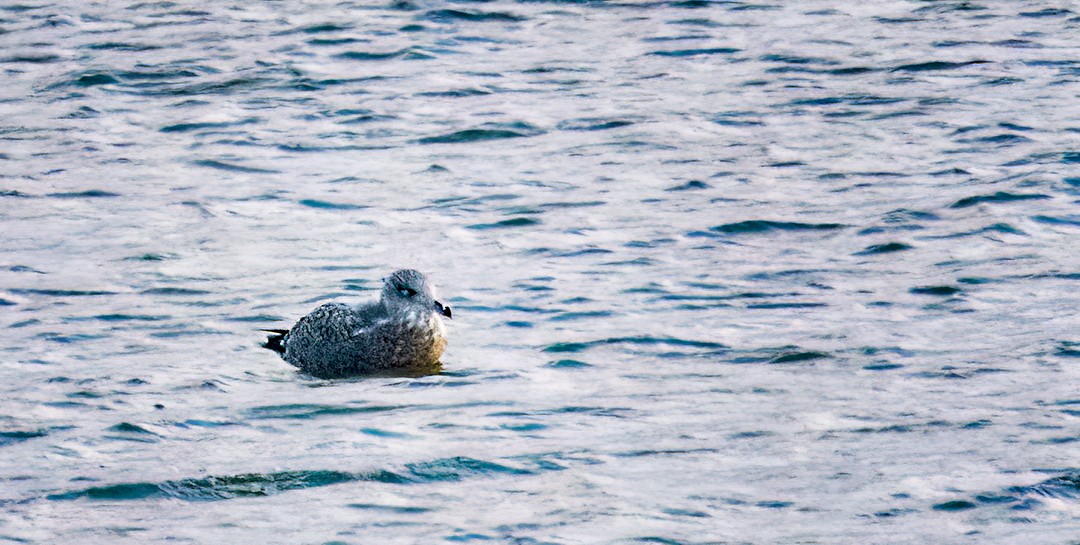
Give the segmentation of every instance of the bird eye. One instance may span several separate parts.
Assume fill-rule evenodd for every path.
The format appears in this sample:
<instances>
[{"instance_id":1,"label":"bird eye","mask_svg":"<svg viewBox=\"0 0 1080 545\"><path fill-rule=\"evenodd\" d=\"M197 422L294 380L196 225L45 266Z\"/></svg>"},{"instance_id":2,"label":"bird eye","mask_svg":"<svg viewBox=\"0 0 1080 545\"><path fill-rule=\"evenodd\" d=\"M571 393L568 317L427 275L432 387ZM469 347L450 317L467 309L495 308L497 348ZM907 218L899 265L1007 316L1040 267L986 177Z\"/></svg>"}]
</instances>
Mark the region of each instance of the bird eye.
<instances>
[{"instance_id":1,"label":"bird eye","mask_svg":"<svg viewBox=\"0 0 1080 545\"><path fill-rule=\"evenodd\" d=\"M398 286L397 288L400 294L406 297L411 297L416 295L417 291L411 288L406 287L402 286Z\"/></svg>"}]
</instances>

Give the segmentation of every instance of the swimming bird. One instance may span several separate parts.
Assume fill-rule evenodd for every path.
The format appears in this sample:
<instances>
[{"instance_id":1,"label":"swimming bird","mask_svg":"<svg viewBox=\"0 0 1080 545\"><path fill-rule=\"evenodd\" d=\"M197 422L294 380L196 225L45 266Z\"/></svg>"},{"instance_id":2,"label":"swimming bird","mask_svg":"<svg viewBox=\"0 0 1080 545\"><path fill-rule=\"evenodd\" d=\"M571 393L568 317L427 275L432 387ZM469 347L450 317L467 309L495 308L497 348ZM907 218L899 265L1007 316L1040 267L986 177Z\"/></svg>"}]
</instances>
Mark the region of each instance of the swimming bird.
<instances>
[{"instance_id":1,"label":"swimming bird","mask_svg":"<svg viewBox=\"0 0 1080 545\"><path fill-rule=\"evenodd\" d=\"M263 330L272 333L263 346L279 353L284 360L308 374L322 378L337 378L349 376L391 374L420 375L438 372L441 365L439 361L447 343L443 317L452 318L451 308L436 300L434 289L423 274L415 270L403 269L384 277L380 300L354 306L338 303L328 303L318 307L287 330Z\"/></svg>"}]
</instances>

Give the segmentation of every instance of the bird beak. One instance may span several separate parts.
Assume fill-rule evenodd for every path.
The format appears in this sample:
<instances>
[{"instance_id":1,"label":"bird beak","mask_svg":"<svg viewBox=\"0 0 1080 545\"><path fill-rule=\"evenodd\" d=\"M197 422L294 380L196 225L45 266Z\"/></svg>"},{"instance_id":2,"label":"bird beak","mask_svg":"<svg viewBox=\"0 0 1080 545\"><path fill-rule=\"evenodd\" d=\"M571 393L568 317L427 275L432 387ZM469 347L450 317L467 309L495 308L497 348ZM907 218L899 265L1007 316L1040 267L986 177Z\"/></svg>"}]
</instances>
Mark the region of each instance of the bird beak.
<instances>
[{"instance_id":1,"label":"bird beak","mask_svg":"<svg viewBox=\"0 0 1080 545\"><path fill-rule=\"evenodd\" d=\"M437 312L448 318L452 318L452 312L450 306L445 306L439 302L435 300L434 305Z\"/></svg>"}]
</instances>

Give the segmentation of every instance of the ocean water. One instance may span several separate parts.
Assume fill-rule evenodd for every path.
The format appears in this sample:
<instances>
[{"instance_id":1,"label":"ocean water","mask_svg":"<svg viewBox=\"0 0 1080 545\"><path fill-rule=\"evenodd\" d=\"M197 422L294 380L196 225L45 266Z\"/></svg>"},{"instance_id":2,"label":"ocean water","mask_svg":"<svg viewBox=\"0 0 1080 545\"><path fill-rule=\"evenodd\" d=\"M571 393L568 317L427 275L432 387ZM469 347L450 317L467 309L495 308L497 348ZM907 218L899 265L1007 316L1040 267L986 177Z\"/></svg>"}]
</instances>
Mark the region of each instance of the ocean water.
<instances>
[{"instance_id":1,"label":"ocean water","mask_svg":"<svg viewBox=\"0 0 1080 545\"><path fill-rule=\"evenodd\" d=\"M781 2L670 1L87 2L24 0L0 9L0 543L113 543L1080 543L1080 256L1080 11L1074 3L1033 1ZM263 328L287 327L319 303L373 299L381 276L403 266L426 271L455 312L442 375L326 381L303 376L260 345Z\"/></svg>"}]
</instances>

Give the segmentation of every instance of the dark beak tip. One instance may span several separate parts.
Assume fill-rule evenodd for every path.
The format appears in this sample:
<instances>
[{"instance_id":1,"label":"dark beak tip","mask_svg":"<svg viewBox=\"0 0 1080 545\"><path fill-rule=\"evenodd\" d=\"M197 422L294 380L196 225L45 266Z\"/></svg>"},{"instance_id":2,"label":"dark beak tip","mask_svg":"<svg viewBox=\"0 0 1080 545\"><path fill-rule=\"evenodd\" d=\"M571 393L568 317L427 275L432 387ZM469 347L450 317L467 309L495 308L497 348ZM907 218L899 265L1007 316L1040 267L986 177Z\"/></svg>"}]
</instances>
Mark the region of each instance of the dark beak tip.
<instances>
[{"instance_id":1,"label":"dark beak tip","mask_svg":"<svg viewBox=\"0 0 1080 545\"><path fill-rule=\"evenodd\" d=\"M435 306L439 313L448 318L452 318L452 314L451 307L445 306L436 300Z\"/></svg>"}]
</instances>

